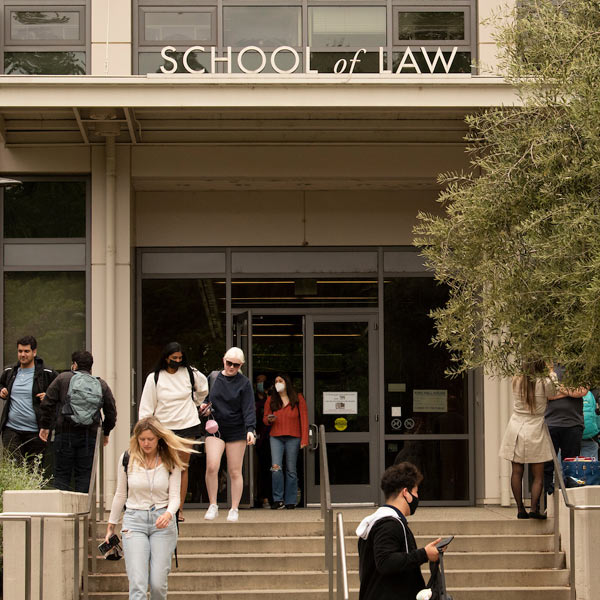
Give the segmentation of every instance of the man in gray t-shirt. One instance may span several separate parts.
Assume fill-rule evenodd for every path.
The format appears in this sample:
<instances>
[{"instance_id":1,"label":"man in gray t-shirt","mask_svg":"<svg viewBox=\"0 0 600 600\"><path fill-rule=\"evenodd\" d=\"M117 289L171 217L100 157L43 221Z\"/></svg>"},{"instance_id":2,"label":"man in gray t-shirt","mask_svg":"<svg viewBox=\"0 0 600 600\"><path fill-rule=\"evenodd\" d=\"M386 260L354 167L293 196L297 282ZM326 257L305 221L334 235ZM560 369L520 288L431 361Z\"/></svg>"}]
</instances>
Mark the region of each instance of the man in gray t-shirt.
<instances>
[{"instance_id":1,"label":"man in gray t-shirt","mask_svg":"<svg viewBox=\"0 0 600 600\"><path fill-rule=\"evenodd\" d=\"M560 450L561 459L575 457L579 455L584 427L583 404L583 398L588 392L587 388L568 389L559 387L557 396L549 397L545 416L545 420L548 427L555 451L558 455ZM547 461L544 468L544 486L546 493L552 493L554 488L553 479L553 461ZM559 384L562 379L563 371L558 365L553 369Z\"/></svg>"}]
</instances>

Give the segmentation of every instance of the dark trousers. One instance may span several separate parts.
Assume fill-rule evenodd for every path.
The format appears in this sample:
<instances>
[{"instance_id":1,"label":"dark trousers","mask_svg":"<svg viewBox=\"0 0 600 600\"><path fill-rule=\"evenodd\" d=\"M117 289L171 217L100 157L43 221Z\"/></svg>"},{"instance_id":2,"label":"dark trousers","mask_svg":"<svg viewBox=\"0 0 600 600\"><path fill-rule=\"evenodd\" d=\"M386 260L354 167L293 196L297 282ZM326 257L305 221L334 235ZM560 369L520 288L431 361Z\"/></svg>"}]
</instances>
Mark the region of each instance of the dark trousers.
<instances>
[{"instance_id":1,"label":"dark trousers","mask_svg":"<svg viewBox=\"0 0 600 600\"><path fill-rule=\"evenodd\" d=\"M94 432L87 431L56 432L54 442L55 455L54 474L54 485L56 489L88 493L93 461L96 437ZM71 484L72 478L74 482L74 490Z\"/></svg>"},{"instance_id":2,"label":"dark trousers","mask_svg":"<svg viewBox=\"0 0 600 600\"><path fill-rule=\"evenodd\" d=\"M561 459L570 458L578 456L580 452L582 436L584 430L583 426L577 426L573 427L549 427L549 431L556 454L561 453ZM554 465L552 461L547 461L544 466L544 488L547 493L552 493L554 489L553 478Z\"/></svg>"},{"instance_id":3,"label":"dark trousers","mask_svg":"<svg viewBox=\"0 0 600 600\"><path fill-rule=\"evenodd\" d=\"M5 450L17 457L26 458L31 462L38 455L43 455L46 448L46 443L39 438L39 432L25 431L20 431L14 430L6 426L2 433L2 441Z\"/></svg>"}]
</instances>

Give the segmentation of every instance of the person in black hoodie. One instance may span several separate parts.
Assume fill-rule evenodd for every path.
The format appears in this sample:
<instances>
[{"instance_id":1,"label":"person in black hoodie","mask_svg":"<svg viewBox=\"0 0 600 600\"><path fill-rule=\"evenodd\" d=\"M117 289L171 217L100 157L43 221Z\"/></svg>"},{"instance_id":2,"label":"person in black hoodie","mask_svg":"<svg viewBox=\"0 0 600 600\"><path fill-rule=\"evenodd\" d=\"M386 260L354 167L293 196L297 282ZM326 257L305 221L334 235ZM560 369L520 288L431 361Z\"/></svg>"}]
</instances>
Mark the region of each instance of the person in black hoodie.
<instances>
[{"instance_id":1,"label":"person in black hoodie","mask_svg":"<svg viewBox=\"0 0 600 600\"><path fill-rule=\"evenodd\" d=\"M403 462L387 468L382 477L381 486L385 499L385 504L374 513L363 519L356 531L358 538L360 587L359 600L414 600L418 592L426 587L420 568L426 561L435 562L439 560L439 552L435 545L442 539L440 538L430 543L423 548L418 549L413 535L408 526L406 516L414 514L418 505L418 487L423 478L416 466L408 462Z\"/></svg>"},{"instance_id":2,"label":"person in black hoodie","mask_svg":"<svg viewBox=\"0 0 600 600\"><path fill-rule=\"evenodd\" d=\"M41 410L40 406L48 387L57 376L55 371L45 367L43 360L37 356L37 340L32 336L24 336L17 341L17 352L18 362L14 365L5 369L0 377L0 398L5 400L0 419L3 447L14 454L32 458L45 452L46 443L39 439L38 435L40 428Z\"/></svg>"}]
</instances>

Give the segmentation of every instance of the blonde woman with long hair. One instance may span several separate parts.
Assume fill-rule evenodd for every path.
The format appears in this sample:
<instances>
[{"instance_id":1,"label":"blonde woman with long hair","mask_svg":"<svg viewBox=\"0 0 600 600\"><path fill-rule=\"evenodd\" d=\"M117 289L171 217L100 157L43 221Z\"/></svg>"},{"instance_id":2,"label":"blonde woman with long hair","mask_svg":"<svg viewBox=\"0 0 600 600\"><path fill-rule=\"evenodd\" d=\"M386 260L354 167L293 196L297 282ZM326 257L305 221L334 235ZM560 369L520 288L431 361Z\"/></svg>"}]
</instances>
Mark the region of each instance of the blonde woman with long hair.
<instances>
[{"instance_id":1,"label":"blonde woman with long hair","mask_svg":"<svg viewBox=\"0 0 600 600\"><path fill-rule=\"evenodd\" d=\"M513 413L506 429L500 450L499 456L512 462L511 487L518 508L517 519L545 519L546 515L540 512L540 499L543 488L543 476L544 462L552 458L549 440L544 430L544 415L549 397L554 397L555 389L551 379L539 376L547 370L543 361L524 361L522 368L523 374L512 378ZM525 463L529 464L533 477L531 489L531 506L529 514L525 509L522 496L522 482Z\"/></svg>"},{"instance_id":2,"label":"blonde woman with long hair","mask_svg":"<svg viewBox=\"0 0 600 600\"><path fill-rule=\"evenodd\" d=\"M156 417L151 416L140 420L135 426L129 445L128 453L123 453L119 459L117 485L106 532L106 541L112 536L125 506L121 531L128 579L129 579L129 600L145 600L150 582L150 600L167 600L167 579L171 565L171 558L177 544L177 532L175 516L180 504L181 471L187 467L179 454L193 452L193 441L181 438L163 426Z\"/></svg>"}]
</instances>

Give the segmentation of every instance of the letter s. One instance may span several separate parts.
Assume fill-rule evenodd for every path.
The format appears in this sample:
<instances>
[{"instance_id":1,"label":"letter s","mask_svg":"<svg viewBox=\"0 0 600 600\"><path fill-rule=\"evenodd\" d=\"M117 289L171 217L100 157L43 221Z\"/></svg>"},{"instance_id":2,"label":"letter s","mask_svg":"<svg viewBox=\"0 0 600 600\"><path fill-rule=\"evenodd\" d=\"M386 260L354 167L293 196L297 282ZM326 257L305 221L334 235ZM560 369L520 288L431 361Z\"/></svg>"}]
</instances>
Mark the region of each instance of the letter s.
<instances>
[{"instance_id":1,"label":"letter s","mask_svg":"<svg viewBox=\"0 0 600 600\"><path fill-rule=\"evenodd\" d=\"M167 70L162 64L160 67L161 72L165 74L171 74L177 72L177 63L175 59L167 55L167 52L175 52L176 48L172 46L166 46L161 49L161 57L166 61L172 63L172 70Z\"/></svg>"}]
</instances>

